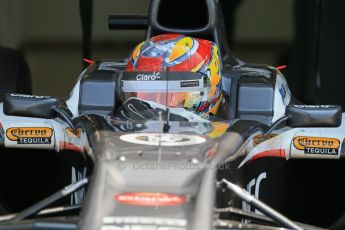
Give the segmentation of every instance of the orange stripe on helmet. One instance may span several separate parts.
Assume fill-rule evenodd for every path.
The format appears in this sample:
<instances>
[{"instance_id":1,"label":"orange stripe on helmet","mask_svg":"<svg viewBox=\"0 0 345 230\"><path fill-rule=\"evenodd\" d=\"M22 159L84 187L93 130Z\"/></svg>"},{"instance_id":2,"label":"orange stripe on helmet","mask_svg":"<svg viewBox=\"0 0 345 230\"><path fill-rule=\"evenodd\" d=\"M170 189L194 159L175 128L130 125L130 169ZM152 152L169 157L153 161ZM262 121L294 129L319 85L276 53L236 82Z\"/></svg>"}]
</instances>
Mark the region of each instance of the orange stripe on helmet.
<instances>
[{"instance_id":1,"label":"orange stripe on helmet","mask_svg":"<svg viewBox=\"0 0 345 230\"><path fill-rule=\"evenodd\" d=\"M184 37L177 41L176 43L172 50L171 54L169 58L169 62L175 61L177 59L187 54L187 52L191 51L192 48L194 44L194 40L190 37ZM190 55L192 55L191 53Z\"/></svg>"},{"instance_id":2,"label":"orange stripe on helmet","mask_svg":"<svg viewBox=\"0 0 345 230\"><path fill-rule=\"evenodd\" d=\"M139 45L137 45L132 54L132 58L134 62L136 62L139 56L141 49L141 48L145 42L140 43Z\"/></svg>"}]
</instances>

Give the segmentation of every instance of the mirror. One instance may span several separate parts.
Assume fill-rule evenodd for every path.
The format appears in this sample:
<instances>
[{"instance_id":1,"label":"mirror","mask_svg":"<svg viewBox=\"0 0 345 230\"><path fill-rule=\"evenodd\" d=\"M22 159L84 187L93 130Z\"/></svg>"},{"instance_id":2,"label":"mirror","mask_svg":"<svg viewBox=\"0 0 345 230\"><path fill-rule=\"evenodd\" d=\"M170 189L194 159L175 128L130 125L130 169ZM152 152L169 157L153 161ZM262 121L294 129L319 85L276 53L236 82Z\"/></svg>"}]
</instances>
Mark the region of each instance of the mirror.
<instances>
[{"instance_id":1,"label":"mirror","mask_svg":"<svg viewBox=\"0 0 345 230\"><path fill-rule=\"evenodd\" d=\"M14 116L34 117L39 118L54 118L57 116L54 108L58 106L58 99L53 97L45 96L38 96L19 94L6 94L3 104L3 108L4 114Z\"/></svg>"},{"instance_id":2,"label":"mirror","mask_svg":"<svg viewBox=\"0 0 345 230\"><path fill-rule=\"evenodd\" d=\"M333 105L289 105L286 109L286 114L289 118L287 121L287 125L293 127L338 127L341 125L342 115L342 110L341 106Z\"/></svg>"}]
</instances>

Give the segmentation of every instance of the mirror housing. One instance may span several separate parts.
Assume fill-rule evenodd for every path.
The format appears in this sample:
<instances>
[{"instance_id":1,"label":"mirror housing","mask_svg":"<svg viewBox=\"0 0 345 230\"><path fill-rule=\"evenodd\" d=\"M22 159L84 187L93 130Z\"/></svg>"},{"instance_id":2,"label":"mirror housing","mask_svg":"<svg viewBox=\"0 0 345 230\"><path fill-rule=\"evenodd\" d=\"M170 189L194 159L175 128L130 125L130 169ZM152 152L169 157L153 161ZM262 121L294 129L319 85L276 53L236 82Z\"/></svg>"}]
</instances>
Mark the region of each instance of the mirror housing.
<instances>
[{"instance_id":1,"label":"mirror housing","mask_svg":"<svg viewBox=\"0 0 345 230\"><path fill-rule=\"evenodd\" d=\"M3 104L3 110L4 114L12 116L37 117L35 118L47 118L49 119L57 117L56 113L53 109L59 105L58 99L53 97L45 96L37 96L20 94L16 94L12 93L13 94L6 94Z\"/></svg>"},{"instance_id":2,"label":"mirror housing","mask_svg":"<svg viewBox=\"0 0 345 230\"><path fill-rule=\"evenodd\" d=\"M291 127L338 127L341 125L342 117L342 107L335 105L289 105L286 109L286 114L289 118L287 121L287 125Z\"/></svg>"}]
</instances>

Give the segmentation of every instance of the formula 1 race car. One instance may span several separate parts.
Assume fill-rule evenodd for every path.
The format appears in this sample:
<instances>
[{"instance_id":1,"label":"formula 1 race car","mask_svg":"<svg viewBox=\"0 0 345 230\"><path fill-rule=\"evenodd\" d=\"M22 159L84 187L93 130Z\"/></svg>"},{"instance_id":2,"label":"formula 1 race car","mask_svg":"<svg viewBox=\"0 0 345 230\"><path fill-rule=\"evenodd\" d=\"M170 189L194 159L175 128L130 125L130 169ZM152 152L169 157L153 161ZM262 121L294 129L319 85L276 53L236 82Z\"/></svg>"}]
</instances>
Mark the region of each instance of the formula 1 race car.
<instances>
[{"instance_id":1,"label":"formula 1 race car","mask_svg":"<svg viewBox=\"0 0 345 230\"><path fill-rule=\"evenodd\" d=\"M341 107L333 105L305 105L294 99L282 74L276 67L247 64L233 57L224 38L222 16L216 0L192 0L186 1L152 0L148 16L111 16L109 22L112 29L147 29L147 39L136 47L125 61L98 61L91 64L82 73L68 98L60 100L54 97L17 94L8 94L0 106L1 180L0 195L0 229L67 229L144 230L275 229L319 229L313 226L339 228L344 228L345 183L342 179L345 129ZM192 11L197 4L200 14ZM173 15L179 11L179 19Z\"/></svg>"}]
</instances>

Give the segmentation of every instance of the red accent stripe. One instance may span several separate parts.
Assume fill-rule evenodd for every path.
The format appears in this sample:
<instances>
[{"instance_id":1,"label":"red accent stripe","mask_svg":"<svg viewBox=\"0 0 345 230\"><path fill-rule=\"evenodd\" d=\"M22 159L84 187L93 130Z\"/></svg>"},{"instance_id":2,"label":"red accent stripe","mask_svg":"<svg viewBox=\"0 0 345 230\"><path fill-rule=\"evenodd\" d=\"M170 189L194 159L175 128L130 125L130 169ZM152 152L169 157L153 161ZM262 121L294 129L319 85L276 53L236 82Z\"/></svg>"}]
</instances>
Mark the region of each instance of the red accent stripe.
<instances>
[{"instance_id":1,"label":"red accent stripe","mask_svg":"<svg viewBox=\"0 0 345 230\"><path fill-rule=\"evenodd\" d=\"M196 111L197 112L201 112L202 111L210 105L210 103L209 102L205 102L204 104L199 107Z\"/></svg>"},{"instance_id":2,"label":"red accent stripe","mask_svg":"<svg viewBox=\"0 0 345 230\"><path fill-rule=\"evenodd\" d=\"M69 150L81 153L85 152L84 151L84 150L73 144L66 142L60 142L60 150Z\"/></svg>"},{"instance_id":3,"label":"red accent stripe","mask_svg":"<svg viewBox=\"0 0 345 230\"><path fill-rule=\"evenodd\" d=\"M260 153L253 156L249 162L253 161L260 158L271 157L286 158L286 153L285 149L273 149L271 150L265 151Z\"/></svg>"},{"instance_id":4,"label":"red accent stripe","mask_svg":"<svg viewBox=\"0 0 345 230\"><path fill-rule=\"evenodd\" d=\"M148 206L174 206L183 204L186 200L184 196L181 196L173 194L160 193L144 192L139 192L137 193L132 193L118 194L115 196L115 200L120 203L123 204L127 205Z\"/></svg>"},{"instance_id":5,"label":"red accent stripe","mask_svg":"<svg viewBox=\"0 0 345 230\"><path fill-rule=\"evenodd\" d=\"M287 68L287 65L283 65L276 67L277 70L281 70Z\"/></svg>"},{"instance_id":6,"label":"red accent stripe","mask_svg":"<svg viewBox=\"0 0 345 230\"><path fill-rule=\"evenodd\" d=\"M206 153L206 157L209 158L211 158L215 156L216 154L217 153L215 148L212 149L211 149Z\"/></svg>"},{"instance_id":7,"label":"red accent stripe","mask_svg":"<svg viewBox=\"0 0 345 230\"><path fill-rule=\"evenodd\" d=\"M96 63L94 61L86 58L83 58L83 61L89 64L91 64L89 65Z\"/></svg>"}]
</instances>

